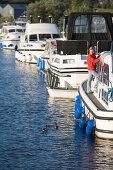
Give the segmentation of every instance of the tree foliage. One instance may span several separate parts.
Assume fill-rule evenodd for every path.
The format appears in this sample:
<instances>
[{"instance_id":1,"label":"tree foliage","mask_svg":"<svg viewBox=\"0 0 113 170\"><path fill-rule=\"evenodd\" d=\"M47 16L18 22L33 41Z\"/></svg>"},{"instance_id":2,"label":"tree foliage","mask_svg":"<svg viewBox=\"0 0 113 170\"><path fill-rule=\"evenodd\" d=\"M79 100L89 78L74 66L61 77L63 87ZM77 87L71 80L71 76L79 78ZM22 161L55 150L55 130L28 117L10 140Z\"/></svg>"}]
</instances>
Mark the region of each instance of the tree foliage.
<instances>
[{"instance_id":1,"label":"tree foliage","mask_svg":"<svg viewBox=\"0 0 113 170\"><path fill-rule=\"evenodd\" d=\"M35 2L35 0L0 0L1 5L3 3L4 4L5 2L5 4L7 3L11 4L9 3L25 3L23 4L28 3Z\"/></svg>"},{"instance_id":2,"label":"tree foliage","mask_svg":"<svg viewBox=\"0 0 113 170\"><path fill-rule=\"evenodd\" d=\"M35 1L35 3L33 3L29 4L27 11L27 16L29 20L29 16L32 15L33 17L33 21L35 22L37 21L37 17L38 15L41 16L43 22L47 22L48 21L48 17L50 14L53 18L53 21L58 24L62 17L66 14L68 14L72 12L87 11L93 11L93 0L61 0L63 1L59 0L37 0L39 1Z\"/></svg>"},{"instance_id":3,"label":"tree foliage","mask_svg":"<svg viewBox=\"0 0 113 170\"><path fill-rule=\"evenodd\" d=\"M100 3L102 4L96 3L99 1L97 0L0 0L0 3L27 3L29 4L27 10L27 19L29 19L31 14L33 17L33 22L37 22L38 18L38 16L40 16L42 20L42 22L48 22L48 17L50 14L53 18L53 22L59 24L62 19L64 15L67 15L72 12L87 12L96 11L94 10L100 8L109 9L113 9L113 0L110 1L110 3L106 2Z\"/></svg>"},{"instance_id":4,"label":"tree foliage","mask_svg":"<svg viewBox=\"0 0 113 170\"><path fill-rule=\"evenodd\" d=\"M66 0L45 0L47 1L43 0L39 0L41 1L37 1L34 3L29 4L27 11L27 16L28 20L31 14L33 17L33 21L36 22L37 20L37 16L41 16L41 18L43 22L47 22L48 20L48 16L52 15L51 16L53 17L53 21L56 23L58 23L60 18L64 15L64 13L69 6L69 2Z\"/></svg>"}]
</instances>

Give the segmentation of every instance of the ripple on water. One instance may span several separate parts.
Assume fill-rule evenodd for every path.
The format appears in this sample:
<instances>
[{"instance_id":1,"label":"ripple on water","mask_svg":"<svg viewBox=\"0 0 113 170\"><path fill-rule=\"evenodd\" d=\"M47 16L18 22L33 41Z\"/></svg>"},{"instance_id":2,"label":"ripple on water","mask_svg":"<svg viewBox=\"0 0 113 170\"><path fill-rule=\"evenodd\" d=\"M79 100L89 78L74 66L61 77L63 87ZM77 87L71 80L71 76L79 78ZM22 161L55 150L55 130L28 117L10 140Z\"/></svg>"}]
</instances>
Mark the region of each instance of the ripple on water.
<instances>
[{"instance_id":1,"label":"ripple on water","mask_svg":"<svg viewBox=\"0 0 113 170\"><path fill-rule=\"evenodd\" d=\"M4 170L9 169L13 170L16 169L26 169L30 170L39 169L69 169L73 170L84 169L112 169L113 165L113 141L99 139L86 136L84 132L80 129L78 125L78 121L74 121L74 103L72 100L64 99L53 99L48 96L46 89L45 78L43 74L38 71L36 65L31 65L15 61L14 54L13 52L0 51L1 62L0 63L0 130L0 170ZM42 128L44 128L48 124L48 132L42 132ZM55 130L54 125L56 121L59 127L59 128Z\"/></svg>"}]
</instances>

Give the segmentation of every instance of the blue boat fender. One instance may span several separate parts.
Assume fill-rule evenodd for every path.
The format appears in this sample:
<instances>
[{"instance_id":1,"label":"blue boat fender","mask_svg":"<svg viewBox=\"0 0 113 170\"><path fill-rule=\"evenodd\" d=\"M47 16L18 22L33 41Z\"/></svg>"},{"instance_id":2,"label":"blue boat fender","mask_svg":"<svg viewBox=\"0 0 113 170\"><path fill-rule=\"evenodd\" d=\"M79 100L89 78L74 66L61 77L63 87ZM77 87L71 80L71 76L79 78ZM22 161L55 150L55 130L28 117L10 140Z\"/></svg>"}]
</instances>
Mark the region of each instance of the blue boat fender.
<instances>
[{"instance_id":1,"label":"blue boat fender","mask_svg":"<svg viewBox=\"0 0 113 170\"><path fill-rule=\"evenodd\" d=\"M42 59L38 58L37 66L39 67L41 60Z\"/></svg>"},{"instance_id":2,"label":"blue boat fender","mask_svg":"<svg viewBox=\"0 0 113 170\"><path fill-rule=\"evenodd\" d=\"M40 60L39 66L39 70L42 70L42 61Z\"/></svg>"},{"instance_id":3,"label":"blue boat fender","mask_svg":"<svg viewBox=\"0 0 113 170\"><path fill-rule=\"evenodd\" d=\"M74 117L77 119L81 118L82 114L86 113L85 112L85 108L83 107L78 107L75 111Z\"/></svg>"},{"instance_id":4,"label":"blue boat fender","mask_svg":"<svg viewBox=\"0 0 113 170\"><path fill-rule=\"evenodd\" d=\"M46 69L45 68L45 62L46 61L42 60L42 70Z\"/></svg>"},{"instance_id":5,"label":"blue boat fender","mask_svg":"<svg viewBox=\"0 0 113 170\"><path fill-rule=\"evenodd\" d=\"M76 96L75 103L75 111L78 107L82 107L82 104L80 96Z\"/></svg>"},{"instance_id":6,"label":"blue boat fender","mask_svg":"<svg viewBox=\"0 0 113 170\"><path fill-rule=\"evenodd\" d=\"M77 120L78 119L83 115L81 114L85 112L85 111L83 107L82 108L82 104L80 96L76 96L75 103L75 112L74 116Z\"/></svg>"},{"instance_id":7,"label":"blue boat fender","mask_svg":"<svg viewBox=\"0 0 113 170\"><path fill-rule=\"evenodd\" d=\"M3 46L1 42L0 44L0 48L4 47Z\"/></svg>"},{"instance_id":8,"label":"blue boat fender","mask_svg":"<svg viewBox=\"0 0 113 170\"><path fill-rule=\"evenodd\" d=\"M15 51L19 50L18 49L18 45L16 43L15 47Z\"/></svg>"},{"instance_id":9,"label":"blue boat fender","mask_svg":"<svg viewBox=\"0 0 113 170\"><path fill-rule=\"evenodd\" d=\"M95 120L89 120L86 128L86 133L87 135L91 135L93 132L96 126L96 124Z\"/></svg>"},{"instance_id":10,"label":"blue boat fender","mask_svg":"<svg viewBox=\"0 0 113 170\"><path fill-rule=\"evenodd\" d=\"M88 120L89 119L85 116L83 116L80 121L79 123L79 127L82 128L86 128Z\"/></svg>"}]
</instances>

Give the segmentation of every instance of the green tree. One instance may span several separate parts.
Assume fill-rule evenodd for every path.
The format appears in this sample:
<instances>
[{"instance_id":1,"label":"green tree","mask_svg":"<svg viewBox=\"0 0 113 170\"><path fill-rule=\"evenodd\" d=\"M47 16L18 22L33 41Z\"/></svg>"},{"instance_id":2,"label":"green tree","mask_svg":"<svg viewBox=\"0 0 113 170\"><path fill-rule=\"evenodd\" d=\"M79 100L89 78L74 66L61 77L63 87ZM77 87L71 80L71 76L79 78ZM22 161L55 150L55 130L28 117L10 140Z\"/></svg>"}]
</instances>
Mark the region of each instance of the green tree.
<instances>
[{"instance_id":1,"label":"green tree","mask_svg":"<svg viewBox=\"0 0 113 170\"><path fill-rule=\"evenodd\" d=\"M42 22L48 22L48 17L50 14L53 18L53 22L57 24L59 23L61 19L64 15L65 11L69 8L69 5L71 0L45 0L47 1L43 0L39 0L41 1L37 1L34 3L29 4L27 10L27 19L29 19L29 16L32 15L33 17L33 22L37 22L37 16L41 16Z\"/></svg>"},{"instance_id":2,"label":"green tree","mask_svg":"<svg viewBox=\"0 0 113 170\"><path fill-rule=\"evenodd\" d=\"M42 22L46 22L47 21L47 17L46 16L47 12L45 6L45 1L43 0L38 2L37 0L35 3L31 3L28 5L27 12L27 19L31 18L30 17L31 14L33 18L33 22L37 22L38 18L38 16L41 16Z\"/></svg>"},{"instance_id":3,"label":"green tree","mask_svg":"<svg viewBox=\"0 0 113 170\"><path fill-rule=\"evenodd\" d=\"M60 19L64 14L65 10L70 6L67 5L69 5L67 1L65 0L59 1L61 0L47 0L45 3L46 10L48 15L51 15L53 17L53 21L58 24L60 20Z\"/></svg>"},{"instance_id":4,"label":"green tree","mask_svg":"<svg viewBox=\"0 0 113 170\"><path fill-rule=\"evenodd\" d=\"M101 8L107 9L108 7L109 9L111 4L107 2L103 2L101 6Z\"/></svg>"},{"instance_id":5,"label":"green tree","mask_svg":"<svg viewBox=\"0 0 113 170\"><path fill-rule=\"evenodd\" d=\"M82 6L81 11L88 12L94 11L93 10L94 1L92 0L85 0L82 2Z\"/></svg>"},{"instance_id":6,"label":"green tree","mask_svg":"<svg viewBox=\"0 0 113 170\"><path fill-rule=\"evenodd\" d=\"M71 8L71 12L77 12L81 11L81 0L72 0Z\"/></svg>"}]
</instances>

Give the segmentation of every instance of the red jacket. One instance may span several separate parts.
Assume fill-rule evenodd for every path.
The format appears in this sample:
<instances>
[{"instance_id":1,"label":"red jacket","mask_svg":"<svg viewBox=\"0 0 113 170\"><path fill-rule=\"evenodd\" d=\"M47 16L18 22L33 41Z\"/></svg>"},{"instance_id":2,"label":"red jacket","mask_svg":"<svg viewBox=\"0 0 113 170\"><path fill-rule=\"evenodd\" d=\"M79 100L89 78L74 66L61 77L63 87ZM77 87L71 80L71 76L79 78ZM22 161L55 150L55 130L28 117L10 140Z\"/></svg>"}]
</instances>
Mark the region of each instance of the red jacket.
<instances>
[{"instance_id":1,"label":"red jacket","mask_svg":"<svg viewBox=\"0 0 113 170\"><path fill-rule=\"evenodd\" d=\"M91 54L93 55L89 54L87 57L88 70L96 70L96 63L101 60L100 59L99 56L97 59L95 55L96 54Z\"/></svg>"}]
</instances>

